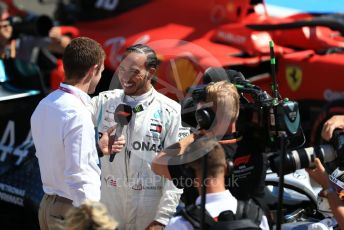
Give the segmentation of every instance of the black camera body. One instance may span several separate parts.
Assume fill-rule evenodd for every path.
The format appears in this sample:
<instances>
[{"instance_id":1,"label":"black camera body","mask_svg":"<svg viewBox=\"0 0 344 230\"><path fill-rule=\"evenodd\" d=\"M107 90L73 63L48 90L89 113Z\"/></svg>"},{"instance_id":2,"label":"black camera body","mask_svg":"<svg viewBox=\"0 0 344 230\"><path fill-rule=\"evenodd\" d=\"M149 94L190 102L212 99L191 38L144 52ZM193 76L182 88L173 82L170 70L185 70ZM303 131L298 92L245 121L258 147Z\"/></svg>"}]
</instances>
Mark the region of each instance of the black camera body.
<instances>
[{"instance_id":1,"label":"black camera body","mask_svg":"<svg viewBox=\"0 0 344 230\"><path fill-rule=\"evenodd\" d=\"M288 151L285 156L283 174L288 174L293 172L299 169L316 167L314 163L315 158L319 158L322 163L331 163L332 168L337 168L338 166L340 170L344 170L344 132L338 129L336 129L333 134L329 144L321 145L313 147L304 148ZM270 166L272 171L277 173L280 175L278 168L282 159L278 153L271 153L270 160Z\"/></svg>"},{"instance_id":2,"label":"black camera body","mask_svg":"<svg viewBox=\"0 0 344 230\"><path fill-rule=\"evenodd\" d=\"M270 165L274 164L271 168L278 168L277 164L279 163L277 156L278 152L281 148L281 137L284 137L286 141L286 150L289 151L300 148L304 144L305 140L300 121L301 121L298 103L287 98L283 99L280 97L274 98L265 91L246 80L241 73L233 70L214 70L206 71L205 76L209 73L213 73L205 83L211 84L212 76L217 75L216 81L225 80L230 82L235 85L240 96L240 110L238 119L236 124L237 130L248 142L252 146L259 152L263 154L275 152L274 156L276 159L270 160ZM216 118L216 113L209 108L196 110L196 103L206 101L206 89L207 85L200 85L189 88L193 99L187 98L187 105L182 108L193 112L192 116L189 114L183 116L189 118L193 116L201 129L208 129ZM290 168L295 168L291 161L287 161L286 164L291 164ZM183 122L196 124L196 122L183 120Z\"/></svg>"},{"instance_id":3,"label":"black camera body","mask_svg":"<svg viewBox=\"0 0 344 230\"><path fill-rule=\"evenodd\" d=\"M255 142L254 144L259 147L260 152L269 152L276 151L280 148L279 137L283 135L287 138L287 149L294 149L300 147L305 141L300 121L300 115L298 102L287 99L279 99L273 98L265 91L256 86L252 89L251 83L249 87L242 84L235 84L239 93L242 95L241 104L239 116L237 124L238 131L250 137Z\"/></svg>"},{"instance_id":4,"label":"black camera body","mask_svg":"<svg viewBox=\"0 0 344 230\"><path fill-rule=\"evenodd\" d=\"M240 111L237 123L237 129L244 137L249 139L252 145L259 148L259 152L268 154L270 167L272 171L280 174L279 169L281 162L280 147L280 141L282 136L286 140L284 166L283 174L287 174L293 172L298 169L313 167L315 157L319 158L323 163L334 162L334 166L344 169L344 132L337 130L334 131L330 144L306 148L301 148L305 142L305 138L303 132L300 121L301 121L298 103L288 99L276 98L271 97L267 92L249 82L242 77L230 77L232 75L239 76L234 70L229 71L225 70L219 73L226 76L219 79L229 81L235 85L240 95ZM192 96L192 103L188 103L195 107L198 102L206 100L206 85L200 85L191 88ZM208 128L213 121L216 114L210 114L208 110L200 112L196 110L195 116L198 124L204 126L200 128ZM211 84L210 81L206 82Z\"/></svg>"},{"instance_id":5,"label":"black camera body","mask_svg":"<svg viewBox=\"0 0 344 230\"><path fill-rule=\"evenodd\" d=\"M214 68L209 68L205 73L203 78L205 78L204 82L211 84L213 78L216 81L225 80L230 82L235 85L240 95L240 108L239 117L237 123L237 130L245 136L254 141L253 145L258 147L261 153L277 151L280 148L278 139L281 135L285 135L287 139L287 145L288 149L295 149L301 147L305 140L300 122L300 115L298 103L289 99L273 98L265 91L245 79L241 73L234 70L229 70ZM208 129L215 116L207 111L202 113L195 108L198 102L206 100L206 84L190 87L192 100L186 99L187 103L184 109L195 111L196 119L198 124L207 124L200 128ZM183 116L189 118L188 124L195 124L196 122L190 120L190 114L183 114Z\"/></svg>"},{"instance_id":6,"label":"black camera body","mask_svg":"<svg viewBox=\"0 0 344 230\"><path fill-rule=\"evenodd\" d=\"M24 18L16 16L12 16L8 18L10 24L13 28L12 39L14 39L18 38L21 34L30 35L34 36L47 37L49 34L50 29L53 27L53 23L52 19L48 16L44 15L36 16L31 15Z\"/></svg>"}]
</instances>

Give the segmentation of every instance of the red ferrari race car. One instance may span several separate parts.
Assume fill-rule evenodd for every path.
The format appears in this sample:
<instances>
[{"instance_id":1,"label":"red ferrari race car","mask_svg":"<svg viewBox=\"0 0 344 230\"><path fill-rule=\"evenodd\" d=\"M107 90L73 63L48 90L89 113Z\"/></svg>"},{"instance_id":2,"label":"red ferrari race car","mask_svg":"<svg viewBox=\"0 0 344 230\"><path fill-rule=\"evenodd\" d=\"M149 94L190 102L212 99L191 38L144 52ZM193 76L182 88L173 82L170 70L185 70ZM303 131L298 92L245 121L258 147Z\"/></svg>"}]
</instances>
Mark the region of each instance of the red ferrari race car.
<instances>
[{"instance_id":1,"label":"red ferrari race car","mask_svg":"<svg viewBox=\"0 0 344 230\"><path fill-rule=\"evenodd\" d=\"M302 13L284 17L273 17L269 15L264 0L200 0L196 1L168 0L72 0L68 1L58 1L55 16L61 25L69 25L64 30L72 36L88 36L102 44L107 54L106 70L97 90L98 92L109 88L120 87L113 76L126 48L136 43L146 43L157 51L161 63L156 82L156 89L179 102L190 96L190 87L202 83L203 72L209 67L222 67L241 71L252 83L271 93L270 54L269 41L274 41L275 45L277 80L281 95L299 102L303 127L309 144L319 143L319 130L324 119L331 114L344 113L344 86L341 74L344 69L343 39L344 27L343 16L338 14L315 15ZM0 96L3 108L1 114L0 137L0 194L1 206L11 203L18 207L29 206L30 216L35 214L32 207L37 208L42 194L40 182L39 176L32 176L29 167L37 167L30 133L29 118L35 106L45 92L38 87L31 87L40 93L27 97L6 97L8 92L13 93L13 89L5 88L4 94ZM63 70L60 64L49 81L53 89L62 80ZM15 12L22 15L28 14L25 10L18 11L12 0L5 0ZM26 149L24 160L19 161L22 147ZM34 188L24 178L33 178ZM33 100L29 109L25 100ZM3 212L0 216L9 219ZM38 191L33 195L30 190Z\"/></svg>"},{"instance_id":2,"label":"red ferrari race car","mask_svg":"<svg viewBox=\"0 0 344 230\"><path fill-rule=\"evenodd\" d=\"M319 142L319 130L324 119L335 113L342 113L343 84L338 84L341 80L341 69L344 68L343 47L344 20L341 14L333 14L315 15L303 13L294 14L287 17L275 17L269 16L264 0L217 0L211 1L205 0L195 1L145 0L127 1L89 0L87 1L72 1L66 5L60 3L55 16L63 22L70 23L79 30L80 35L92 37L104 45L107 55L106 65L109 71L115 71L117 66L126 47L136 43L146 43L154 48L158 52L161 62L161 66L156 87L170 97L180 101L187 97L189 87L200 83L202 74L207 67L214 66L220 66L241 71L244 75L254 83L270 92L271 79L269 61L269 41L274 40L277 63L277 79L281 95L300 102L302 123L308 138L309 143L314 144ZM112 77L111 73L101 85L99 89L106 89Z\"/></svg>"}]
</instances>

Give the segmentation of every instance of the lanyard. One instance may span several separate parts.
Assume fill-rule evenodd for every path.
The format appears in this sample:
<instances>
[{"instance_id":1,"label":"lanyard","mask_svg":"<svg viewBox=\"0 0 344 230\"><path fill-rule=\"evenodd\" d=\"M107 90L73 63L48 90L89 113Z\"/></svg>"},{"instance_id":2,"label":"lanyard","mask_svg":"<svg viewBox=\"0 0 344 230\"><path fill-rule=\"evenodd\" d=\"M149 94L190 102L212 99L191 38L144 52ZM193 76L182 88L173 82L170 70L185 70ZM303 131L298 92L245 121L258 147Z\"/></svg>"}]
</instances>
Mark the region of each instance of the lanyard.
<instances>
[{"instance_id":1,"label":"lanyard","mask_svg":"<svg viewBox=\"0 0 344 230\"><path fill-rule=\"evenodd\" d=\"M62 86L59 86L59 88L60 90L73 95L76 97L85 105L83 101L81 99L79 95L70 89L66 88Z\"/></svg>"}]
</instances>

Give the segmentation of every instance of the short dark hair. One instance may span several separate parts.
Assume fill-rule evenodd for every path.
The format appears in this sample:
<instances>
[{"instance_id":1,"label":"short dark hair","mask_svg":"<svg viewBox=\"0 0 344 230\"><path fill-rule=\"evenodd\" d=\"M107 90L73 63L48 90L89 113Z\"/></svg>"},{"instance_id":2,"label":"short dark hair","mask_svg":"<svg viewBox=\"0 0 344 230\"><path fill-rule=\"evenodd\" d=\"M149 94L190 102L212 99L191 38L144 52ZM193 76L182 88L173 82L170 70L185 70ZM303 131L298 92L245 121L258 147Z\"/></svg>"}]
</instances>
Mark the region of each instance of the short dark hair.
<instances>
[{"instance_id":1,"label":"short dark hair","mask_svg":"<svg viewBox=\"0 0 344 230\"><path fill-rule=\"evenodd\" d=\"M63 56L63 63L66 79L77 79L79 80L83 78L91 67L95 65L99 65L99 71L105 58L105 53L103 49L99 43L92 39L85 37L79 37L72 40L69 45L65 48Z\"/></svg>"},{"instance_id":2,"label":"short dark hair","mask_svg":"<svg viewBox=\"0 0 344 230\"><path fill-rule=\"evenodd\" d=\"M192 168L197 171L202 169L202 158L207 153L207 177L215 177L219 175L219 174L223 172L226 165L226 160L225 153L223 147L214 139L210 138L201 138L196 140L187 147L184 154L187 154L195 156L195 154L200 154L202 157L199 157L195 160L187 164L187 166Z\"/></svg>"},{"instance_id":3,"label":"short dark hair","mask_svg":"<svg viewBox=\"0 0 344 230\"><path fill-rule=\"evenodd\" d=\"M152 48L146 45L142 44L136 44L127 48L125 53L124 58L130 53L136 53L145 54L146 56L146 61L145 65L146 69L153 68L157 68L159 64L156 53Z\"/></svg>"}]
</instances>

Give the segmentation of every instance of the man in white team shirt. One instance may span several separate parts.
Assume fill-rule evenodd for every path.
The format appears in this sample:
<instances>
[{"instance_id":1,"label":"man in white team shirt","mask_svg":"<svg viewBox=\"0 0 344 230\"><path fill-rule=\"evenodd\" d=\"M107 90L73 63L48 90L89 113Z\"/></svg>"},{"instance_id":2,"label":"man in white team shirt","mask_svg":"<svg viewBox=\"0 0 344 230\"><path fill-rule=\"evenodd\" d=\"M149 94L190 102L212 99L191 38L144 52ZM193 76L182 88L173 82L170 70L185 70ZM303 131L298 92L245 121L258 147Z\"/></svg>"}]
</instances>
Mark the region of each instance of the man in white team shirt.
<instances>
[{"instance_id":1,"label":"man in white team shirt","mask_svg":"<svg viewBox=\"0 0 344 230\"><path fill-rule=\"evenodd\" d=\"M96 148L94 127L91 119L91 115L87 107L91 100L87 93L93 93L101 77L101 74L104 68L104 61L105 55L103 49L96 41L84 37L80 37L73 40L66 48L63 57L63 61L65 72L65 83L60 83L60 88L52 92L41 101L35 110L31 118L31 124L32 134L40 169L43 187L45 194L41 202L39 212L39 223L42 230L54 228L56 224L61 222L64 218L67 211L72 205L78 206L87 199L96 201L100 200L100 169L98 166L98 157Z\"/></svg>"},{"instance_id":2,"label":"man in white team shirt","mask_svg":"<svg viewBox=\"0 0 344 230\"><path fill-rule=\"evenodd\" d=\"M151 81L156 71L158 63L156 52L146 45L138 44L128 48L121 63L118 68L117 75L124 90L114 90L103 92L92 99L93 105L92 111L93 115L93 121L101 134L114 125L114 112L119 104L128 104L132 109L132 117L128 125L124 127L122 134L126 137L126 146L122 151L116 154L113 162L109 162L109 157L105 156L101 160L102 179L101 196L101 201L106 204L110 214L119 222L119 229L162 229L168 222L176 210L181 192L174 186L172 182L154 174L151 170L151 161L161 149L178 141L179 129L181 125L181 108L179 104L156 91L152 86Z\"/></svg>"},{"instance_id":3,"label":"man in white team shirt","mask_svg":"<svg viewBox=\"0 0 344 230\"><path fill-rule=\"evenodd\" d=\"M213 218L214 222L223 221L219 216L227 211L231 211L233 214L237 214L237 209L243 209L245 213L247 208L254 210L244 214L245 218L253 221L251 225L261 229L268 230L269 227L266 216L263 215L263 210L255 204L251 203L244 207L238 208L239 202L225 187L225 174L229 172L228 167L234 167L227 163L224 149L216 140L204 136L185 146L185 153L178 158L175 158L175 163L179 161L184 162L183 166L183 171L186 177L192 181L189 186L195 186L201 194L202 184L205 186L206 199L205 206L209 218ZM192 216L196 212L186 210L190 210L191 206L187 207L177 216L172 218L165 229L170 230L178 229L179 230L190 230L194 229L193 225L198 219L198 224L200 224L201 215ZM203 162L205 154L206 156L207 164L205 178L203 178L204 163ZM201 196L196 199L196 207L201 205ZM187 220L191 215L192 223ZM187 213L184 218L183 213ZM201 214L200 208L198 214ZM243 225L241 229L245 229Z\"/></svg>"}]
</instances>

